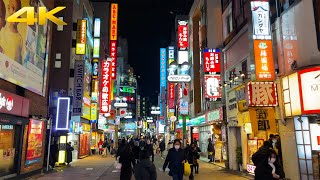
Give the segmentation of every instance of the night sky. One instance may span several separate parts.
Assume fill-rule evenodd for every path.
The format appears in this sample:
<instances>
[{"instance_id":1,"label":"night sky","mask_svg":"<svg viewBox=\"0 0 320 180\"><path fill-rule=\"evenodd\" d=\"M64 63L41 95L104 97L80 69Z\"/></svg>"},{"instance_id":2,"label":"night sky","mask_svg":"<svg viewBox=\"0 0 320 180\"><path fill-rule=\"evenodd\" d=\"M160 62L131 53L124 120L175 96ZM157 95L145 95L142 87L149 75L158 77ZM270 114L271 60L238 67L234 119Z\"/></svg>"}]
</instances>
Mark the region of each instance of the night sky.
<instances>
[{"instance_id":1,"label":"night sky","mask_svg":"<svg viewBox=\"0 0 320 180\"><path fill-rule=\"evenodd\" d=\"M157 93L159 89L160 57L160 48L169 46L171 39L171 33L174 28L174 22L175 14L187 14L192 4L193 0L119 0L119 30L120 36L128 39L129 53L129 63L134 69L136 75L140 76L139 83L140 93L144 96L148 96L153 99L156 104L157 98Z\"/></svg>"}]
</instances>

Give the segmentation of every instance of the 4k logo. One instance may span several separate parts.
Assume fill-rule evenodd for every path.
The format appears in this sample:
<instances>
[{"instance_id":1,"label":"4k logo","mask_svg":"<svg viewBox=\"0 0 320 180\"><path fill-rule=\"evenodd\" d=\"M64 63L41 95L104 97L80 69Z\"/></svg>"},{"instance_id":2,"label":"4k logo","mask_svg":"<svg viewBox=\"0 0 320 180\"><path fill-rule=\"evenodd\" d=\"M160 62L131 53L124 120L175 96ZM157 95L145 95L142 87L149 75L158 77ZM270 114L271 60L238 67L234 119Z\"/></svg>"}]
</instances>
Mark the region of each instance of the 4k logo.
<instances>
[{"instance_id":1,"label":"4k logo","mask_svg":"<svg viewBox=\"0 0 320 180\"><path fill-rule=\"evenodd\" d=\"M7 22L14 22L27 23L27 25L34 25L37 21L39 25L45 25L47 19L51 21L57 25L67 25L67 23L66 23L60 19L54 16L54 14L66 8L67 7L57 7L47 12L47 11L46 7L39 7L38 12L39 16L38 19L35 16L34 7L23 7L23 8L19 10L7 18ZM24 18L19 17L26 12L28 17Z\"/></svg>"}]
</instances>

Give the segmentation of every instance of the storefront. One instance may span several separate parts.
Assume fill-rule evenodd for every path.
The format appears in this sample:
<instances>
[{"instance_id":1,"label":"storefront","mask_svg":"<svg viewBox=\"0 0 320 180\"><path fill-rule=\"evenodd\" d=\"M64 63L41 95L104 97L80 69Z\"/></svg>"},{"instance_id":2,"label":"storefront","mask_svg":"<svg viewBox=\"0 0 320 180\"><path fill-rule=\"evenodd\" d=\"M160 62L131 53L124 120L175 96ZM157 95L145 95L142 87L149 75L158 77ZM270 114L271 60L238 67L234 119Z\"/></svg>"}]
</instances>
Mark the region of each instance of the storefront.
<instances>
[{"instance_id":1,"label":"storefront","mask_svg":"<svg viewBox=\"0 0 320 180\"><path fill-rule=\"evenodd\" d=\"M24 165L25 160L29 162L34 156L41 159L42 153L43 148L39 148L41 152L37 151L35 155L31 154L23 155L23 144L27 143L24 137L24 132L25 128L28 128L29 120L29 100L20 96L1 90L0 91L0 178L9 175L16 175L21 173L21 169ZM37 138L34 138L38 140L33 144L37 145L41 144ZM38 161L34 161L34 163L39 163ZM31 145L29 149L32 149ZM27 137L27 132L25 134ZM29 163L26 164L29 165Z\"/></svg>"},{"instance_id":2,"label":"storefront","mask_svg":"<svg viewBox=\"0 0 320 180\"><path fill-rule=\"evenodd\" d=\"M79 158L83 158L89 156L90 154L90 134L91 128L90 124L83 123L82 122L80 126L80 130L79 147Z\"/></svg>"},{"instance_id":3,"label":"storefront","mask_svg":"<svg viewBox=\"0 0 320 180\"><path fill-rule=\"evenodd\" d=\"M319 171L320 157L320 106L320 94L319 81L320 67L313 67L302 70L283 78L282 81L283 101L285 121L289 126L288 132L281 132L281 138L287 138L281 141L282 147L287 147L289 148L283 148L282 154L286 154L283 158L285 169L291 168L288 170L291 176L295 175L301 179L320 179ZM291 173L290 169L297 170ZM290 151L287 149L290 148Z\"/></svg>"},{"instance_id":4,"label":"storefront","mask_svg":"<svg viewBox=\"0 0 320 180\"><path fill-rule=\"evenodd\" d=\"M67 142L71 142L71 144L74 149L73 153L72 151L72 156L73 160L74 160L78 159L79 151L79 146L80 128L81 125L80 120L80 116L72 116L70 123L70 128L67 139Z\"/></svg>"}]
</instances>

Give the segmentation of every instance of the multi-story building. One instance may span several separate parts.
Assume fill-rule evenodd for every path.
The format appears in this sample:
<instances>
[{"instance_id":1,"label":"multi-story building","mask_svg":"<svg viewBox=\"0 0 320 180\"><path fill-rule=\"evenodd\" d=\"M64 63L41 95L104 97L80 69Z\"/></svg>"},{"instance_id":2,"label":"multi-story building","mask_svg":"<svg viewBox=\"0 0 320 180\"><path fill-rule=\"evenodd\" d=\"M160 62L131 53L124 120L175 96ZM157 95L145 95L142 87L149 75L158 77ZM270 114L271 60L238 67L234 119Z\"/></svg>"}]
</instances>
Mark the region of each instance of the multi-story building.
<instances>
[{"instance_id":1,"label":"multi-story building","mask_svg":"<svg viewBox=\"0 0 320 180\"><path fill-rule=\"evenodd\" d=\"M2 157L0 160L0 179L25 175L31 172L42 169L46 155L45 147L46 145L46 128L48 117L48 94L49 70L48 65L51 61L51 52L49 48L54 40L51 35L54 26L51 22L44 25L37 25L29 26L25 23L18 23L16 31L10 29L12 23L7 22L0 27L1 31L0 36L1 36L0 71L0 152ZM21 6L33 6L37 8L40 6L44 6L51 10L54 6L53 1L45 0L41 1L27 1ZM4 7L1 11L3 17L7 17L9 14L8 8L9 0L5 0L1 3Z\"/></svg>"},{"instance_id":2,"label":"multi-story building","mask_svg":"<svg viewBox=\"0 0 320 180\"><path fill-rule=\"evenodd\" d=\"M91 118L91 87L93 52L93 29L94 25L93 10L91 3L87 0L83 0L75 1L71 0L65 1L60 1L56 0L54 6L65 6L67 11L62 11L56 14L59 18L64 20L67 24L66 26L54 25L52 29L52 38L56 41L51 47L50 75L51 77L49 82L50 98L50 115L53 119L53 124L52 133L54 141L58 141L60 145L59 158L59 163L64 163L64 146L67 142L71 142L75 150L73 152L73 158L80 158L90 155L91 141L91 126L90 122Z\"/></svg>"}]
</instances>

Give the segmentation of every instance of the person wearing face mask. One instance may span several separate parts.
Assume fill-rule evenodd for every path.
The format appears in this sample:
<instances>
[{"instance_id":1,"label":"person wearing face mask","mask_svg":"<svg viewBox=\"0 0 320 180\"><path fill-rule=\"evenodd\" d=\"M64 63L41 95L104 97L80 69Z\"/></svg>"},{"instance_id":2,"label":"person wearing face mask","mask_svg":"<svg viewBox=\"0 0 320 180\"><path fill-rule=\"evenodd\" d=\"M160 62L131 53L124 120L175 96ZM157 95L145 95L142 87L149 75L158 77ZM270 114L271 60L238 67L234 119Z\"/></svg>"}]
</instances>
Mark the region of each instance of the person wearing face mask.
<instances>
[{"instance_id":1,"label":"person wearing face mask","mask_svg":"<svg viewBox=\"0 0 320 180\"><path fill-rule=\"evenodd\" d=\"M181 142L179 139L175 139L173 145L174 143L173 148L170 149L164 163L163 168L163 173L168 165L169 170L170 168L169 174L172 178L174 180L181 180L183 179L184 169L185 158L185 154L183 149L181 149Z\"/></svg>"},{"instance_id":2,"label":"person wearing face mask","mask_svg":"<svg viewBox=\"0 0 320 180\"><path fill-rule=\"evenodd\" d=\"M269 180L284 179L285 177L285 175L277 157L277 155L275 151L271 149L268 149L268 155L264 158L260 160L260 163L256 164L255 175L255 180Z\"/></svg>"}]
</instances>

